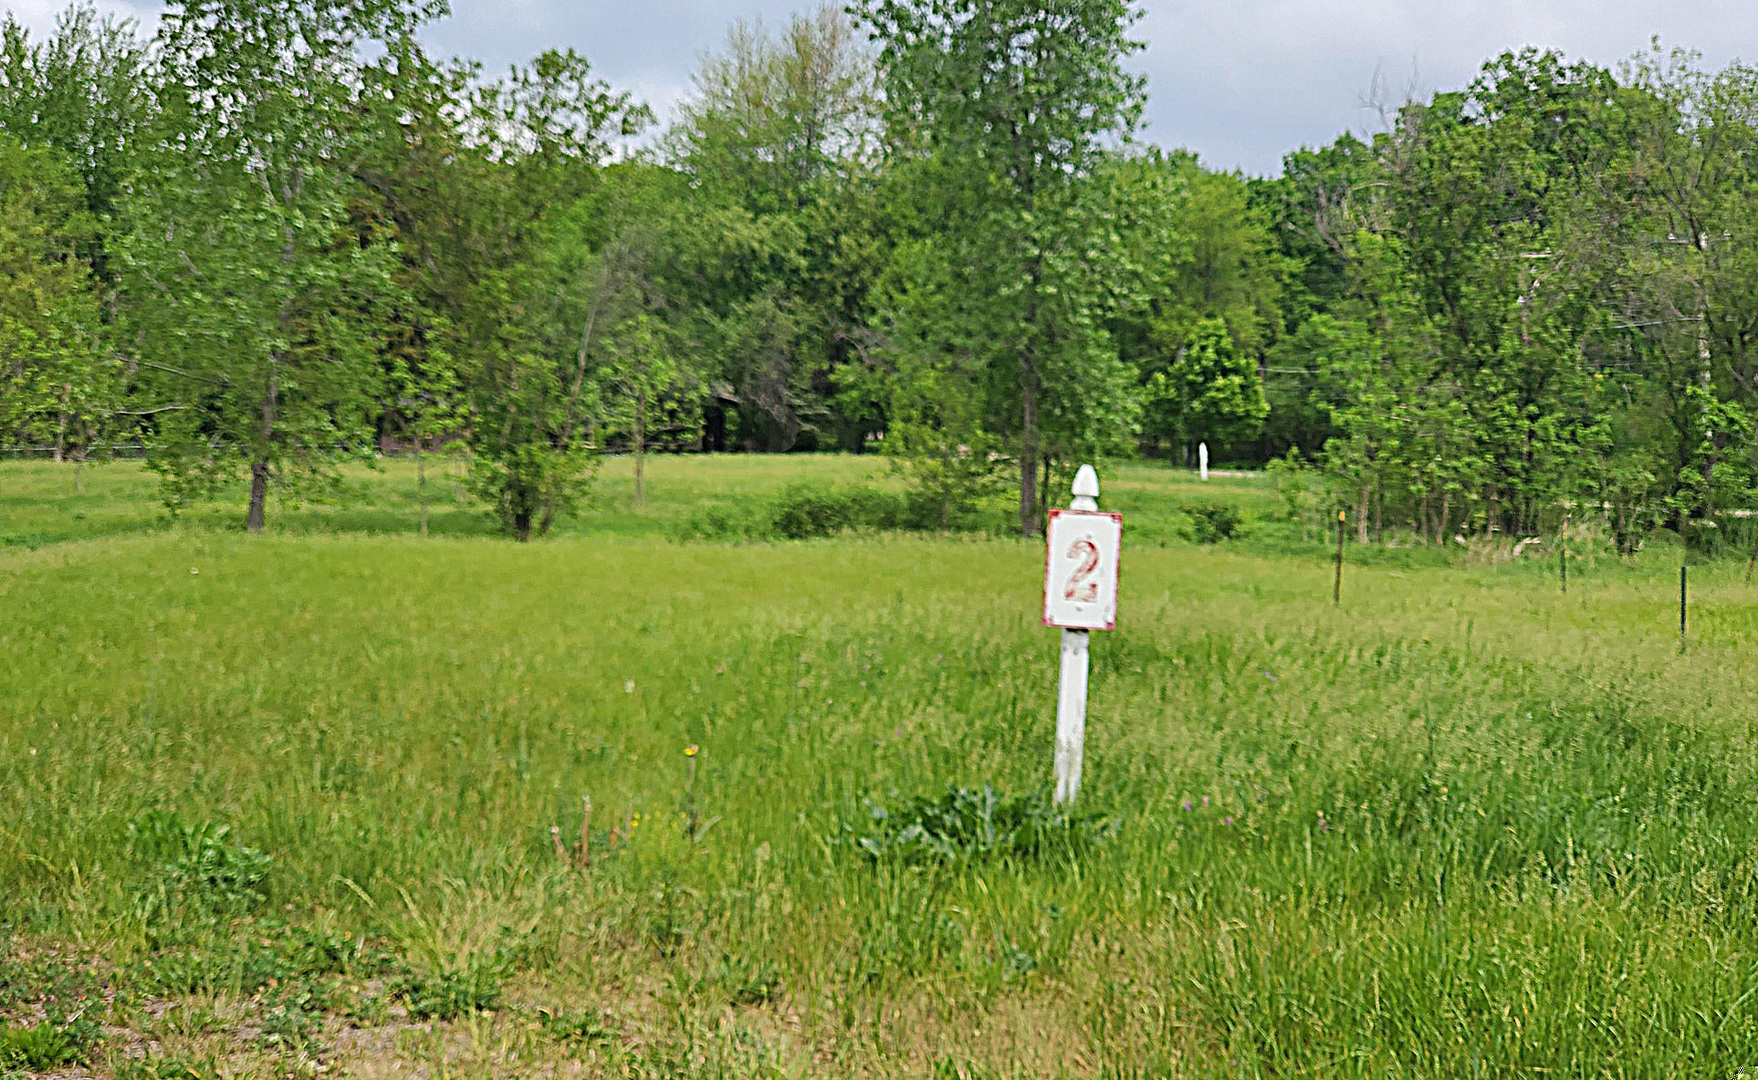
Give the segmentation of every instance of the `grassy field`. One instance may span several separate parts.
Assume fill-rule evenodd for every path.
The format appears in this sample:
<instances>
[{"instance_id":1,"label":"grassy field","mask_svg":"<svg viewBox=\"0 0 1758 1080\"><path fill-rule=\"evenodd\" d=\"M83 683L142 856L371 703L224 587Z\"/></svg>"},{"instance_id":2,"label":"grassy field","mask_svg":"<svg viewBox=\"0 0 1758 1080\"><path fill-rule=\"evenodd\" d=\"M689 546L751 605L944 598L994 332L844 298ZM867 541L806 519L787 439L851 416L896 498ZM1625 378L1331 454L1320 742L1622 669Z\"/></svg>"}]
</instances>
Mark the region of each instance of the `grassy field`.
<instances>
[{"instance_id":1,"label":"grassy field","mask_svg":"<svg viewBox=\"0 0 1758 1080\"><path fill-rule=\"evenodd\" d=\"M1545 561L1474 565L1425 552L1360 553L1334 609L1324 543L1265 523L1279 503L1261 477L1195 482L1149 465L1108 470L1103 504L1127 514L1120 629L1096 636L1086 782L1075 814L1045 807L1054 703L1055 633L1036 625L1042 547L1015 539L860 535L792 543L679 542L679 528L707 500L757 507L790 481L891 483L880 463L836 458L668 459L650 464L651 503L631 511L626 461L604 467L600 500L534 545L503 542L441 482L431 538L414 537L413 476L405 464L353 476L355 504L282 511L260 538L240 534L241 499L199 508L170 525L135 465L89 469L76 496L70 467L0 468L0 1075L467 1077L1733 1077L1758 1065L1757 597L1738 563L1694 567L1690 647L1677 643L1676 562L1583 559L1562 596ZM1205 547L1184 541L1181 504L1229 500L1247 513L1246 539Z\"/></svg>"}]
</instances>

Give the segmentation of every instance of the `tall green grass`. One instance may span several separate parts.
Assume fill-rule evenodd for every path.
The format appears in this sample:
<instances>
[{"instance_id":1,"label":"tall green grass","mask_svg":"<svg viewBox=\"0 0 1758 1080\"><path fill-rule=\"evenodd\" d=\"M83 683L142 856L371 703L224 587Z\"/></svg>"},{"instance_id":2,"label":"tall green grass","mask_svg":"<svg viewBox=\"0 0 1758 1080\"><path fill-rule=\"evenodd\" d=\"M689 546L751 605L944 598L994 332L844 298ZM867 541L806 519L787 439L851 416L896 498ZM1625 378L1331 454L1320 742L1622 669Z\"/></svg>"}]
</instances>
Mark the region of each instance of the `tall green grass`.
<instances>
[{"instance_id":1,"label":"tall green grass","mask_svg":"<svg viewBox=\"0 0 1758 1080\"><path fill-rule=\"evenodd\" d=\"M863 461L662 462L646 510L592 509L548 543L408 535L403 474L387 476L360 530L314 509L260 538L201 522L0 551L0 918L13 937L0 1014L21 1025L71 962L114 992L109 1034L87 1056L108 1071L182 1061L242 1076L316 1067L362 1076L398 1061L437 1075L526 1075L557 1067L610 1076L1731 1076L1758 1056L1758 820L1752 711L1758 608L1736 565L1695 568L1691 642L1677 644L1675 571L1661 561L1583 567L1563 597L1539 566L1351 565L1336 609L1321 546L1288 557L1182 543L1170 518L1195 484L1150 467L1114 472L1104 502L1127 507L1120 629L1096 637L1082 812L1120 821L1110 839L931 858L876 858L850 843L874 818L955 786L1021 797L1048 784L1057 638L1037 624L1042 548L1009 538L867 536L797 543L697 544L664 539L694 497L761 500L799 476L885 484ZM87 495L116 521L153 521L132 474L93 471ZM1272 495L1242 479L1222 489L1261 515ZM38 507L5 528L49 534L56 516ZM152 1040L146 1065L129 1064L132 1038ZM589 795L588 867L575 852ZM0 471L14 509L20 473Z\"/></svg>"}]
</instances>

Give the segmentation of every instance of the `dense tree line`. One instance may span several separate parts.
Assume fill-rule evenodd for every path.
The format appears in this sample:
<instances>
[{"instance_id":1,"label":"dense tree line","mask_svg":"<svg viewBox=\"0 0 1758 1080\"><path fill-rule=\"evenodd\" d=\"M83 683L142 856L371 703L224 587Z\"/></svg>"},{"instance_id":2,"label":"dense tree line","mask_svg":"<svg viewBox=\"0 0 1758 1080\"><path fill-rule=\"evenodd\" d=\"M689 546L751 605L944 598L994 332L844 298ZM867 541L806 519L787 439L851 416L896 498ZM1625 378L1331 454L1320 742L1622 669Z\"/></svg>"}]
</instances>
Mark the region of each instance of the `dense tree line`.
<instances>
[{"instance_id":1,"label":"dense tree line","mask_svg":"<svg viewBox=\"0 0 1758 1080\"><path fill-rule=\"evenodd\" d=\"M516 537L538 535L584 491L604 447L635 455L637 501L648 450L884 449L904 464L927 520L955 526L987 492L1014 490L1022 531L1036 530L1052 480L1080 460L1126 452L1187 460L1204 441L1222 458L1297 472L1315 507L1348 506L1363 537L1393 529L1429 537L1551 529L1568 516L1603 518L1626 547L1660 524L1705 540L1725 510L1752 504L1758 455L1758 71L1653 50L1614 72L1531 50L1495 58L1468 87L1386 110L1380 133L1289 153L1279 178L1246 179L1136 138L1145 85L1127 69L1134 11L1125 0L872 0L800 15L779 30L736 24L668 128L570 51L549 51L501 76L424 52L417 32L445 11L438 0L174 0L152 39L76 6L40 41L7 19L0 47L0 439L79 461L113 443L140 441L172 507L229 479L249 479L248 526L261 528L270 495L322 487L349 456L467 448L473 489Z\"/></svg>"}]
</instances>

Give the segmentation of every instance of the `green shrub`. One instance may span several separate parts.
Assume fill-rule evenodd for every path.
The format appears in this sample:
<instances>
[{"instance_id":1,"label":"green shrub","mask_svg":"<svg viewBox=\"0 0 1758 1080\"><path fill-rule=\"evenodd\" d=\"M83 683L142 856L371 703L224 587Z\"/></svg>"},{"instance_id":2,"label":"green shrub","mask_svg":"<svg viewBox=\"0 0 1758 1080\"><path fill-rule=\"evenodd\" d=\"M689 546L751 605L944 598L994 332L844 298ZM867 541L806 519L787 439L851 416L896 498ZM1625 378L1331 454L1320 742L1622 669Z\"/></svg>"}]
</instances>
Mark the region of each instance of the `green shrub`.
<instances>
[{"instance_id":1,"label":"green shrub","mask_svg":"<svg viewBox=\"0 0 1758 1080\"><path fill-rule=\"evenodd\" d=\"M853 525L852 509L847 499L838 491L797 484L786 488L773 505L770 519L772 534L785 539L801 539L833 535Z\"/></svg>"},{"instance_id":2,"label":"green shrub","mask_svg":"<svg viewBox=\"0 0 1758 1080\"><path fill-rule=\"evenodd\" d=\"M716 503L695 507L678 528L678 538L686 540L740 540L753 538L764 531L758 522L753 521L749 514L736 508Z\"/></svg>"},{"instance_id":3,"label":"green shrub","mask_svg":"<svg viewBox=\"0 0 1758 1080\"><path fill-rule=\"evenodd\" d=\"M522 542L546 533L556 518L569 511L587 494L599 463L595 453L582 449L559 450L549 446L526 443L502 452L478 454L472 461L470 486L490 507L505 532Z\"/></svg>"},{"instance_id":4,"label":"green shrub","mask_svg":"<svg viewBox=\"0 0 1758 1080\"><path fill-rule=\"evenodd\" d=\"M848 513L855 526L883 530L895 530L905 526L906 500L902 495L869 487L851 487L841 491L848 505Z\"/></svg>"},{"instance_id":5,"label":"green shrub","mask_svg":"<svg viewBox=\"0 0 1758 1080\"><path fill-rule=\"evenodd\" d=\"M1272 482L1283 502L1283 517L1285 521L1300 526L1304 537L1309 538L1316 532L1321 538L1326 534L1333 507L1333 499L1326 478L1302 460L1295 449L1290 448L1284 458L1271 460L1265 467L1265 473Z\"/></svg>"},{"instance_id":6,"label":"green shrub","mask_svg":"<svg viewBox=\"0 0 1758 1080\"><path fill-rule=\"evenodd\" d=\"M1241 518L1238 508L1225 504L1194 504L1182 508L1192 519L1195 538L1199 543L1212 544L1232 538L1238 534Z\"/></svg>"},{"instance_id":7,"label":"green shrub","mask_svg":"<svg viewBox=\"0 0 1758 1080\"><path fill-rule=\"evenodd\" d=\"M795 484L784 489L771 508L770 529L775 538L802 539L830 536L852 528L897 529L904 519L902 496L871 488L822 488L811 485Z\"/></svg>"}]
</instances>

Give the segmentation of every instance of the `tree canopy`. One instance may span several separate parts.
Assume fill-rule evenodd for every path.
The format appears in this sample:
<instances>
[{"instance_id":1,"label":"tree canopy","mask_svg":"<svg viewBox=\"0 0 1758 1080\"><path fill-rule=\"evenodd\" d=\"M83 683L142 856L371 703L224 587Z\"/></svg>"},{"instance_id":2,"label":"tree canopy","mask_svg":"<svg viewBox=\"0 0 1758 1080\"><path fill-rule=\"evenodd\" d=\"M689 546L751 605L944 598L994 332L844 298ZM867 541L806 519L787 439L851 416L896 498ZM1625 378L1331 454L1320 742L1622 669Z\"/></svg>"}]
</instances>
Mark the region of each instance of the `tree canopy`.
<instances>
[{"instance_id":1,"label":"tree canopy","mask_svg":"<svg viewBox=\"0 0 1758 1080\"><path fill-rule=\"evenodd\" d=\"M152 37L77 4L39 41L7 17L0 36L0 440L78 459L113 443L143 445L172 507L231 478L248 483L245 523L263 528L271 498L320 493L350 455L465 450L473 489L510 535L536 537L586 492L603 451L883 449L907 470L925 522L951 527L1010 476L1022 533L1041 527L1047 480L1081 461L1115 453L1187 458L1201 441L1223 462L1297 461L1351 509L1363 537L1397 530L1442 543L1463 532L1532 533L1582 512L1602 513L1626 547L1660 526L1712 543L1725 515L1758 499L1758 163L1758 69L1655 48L1612 70L1529 49L1492 57L1468 85L1388 108L1380 131L1289 152L1277 177L1241 177L1138 137L1145 84L1128 69L1137 10L1121 0L875 0L808 11L778 27L736 23L666 124L571 50L549 50L495 78L470 61L429 57L418 31L445 10L437 0L176 0Z\"/></svg>"}]
</instances>

